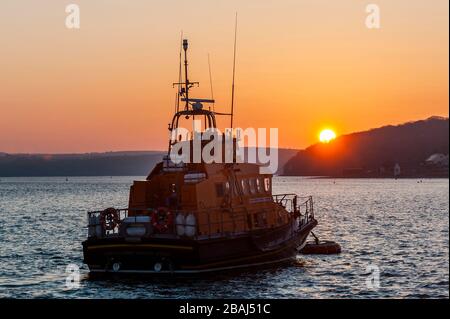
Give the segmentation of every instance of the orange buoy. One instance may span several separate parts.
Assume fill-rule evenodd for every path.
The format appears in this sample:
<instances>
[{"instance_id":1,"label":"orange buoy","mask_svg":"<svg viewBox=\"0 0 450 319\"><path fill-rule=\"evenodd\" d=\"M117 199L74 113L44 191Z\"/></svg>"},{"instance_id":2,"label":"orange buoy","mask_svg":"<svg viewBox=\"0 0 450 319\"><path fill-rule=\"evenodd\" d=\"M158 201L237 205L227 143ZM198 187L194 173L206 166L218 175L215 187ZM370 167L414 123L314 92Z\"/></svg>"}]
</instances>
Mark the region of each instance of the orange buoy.
<instances>
[{"instance_id":1,"label":"orange buoy","mask_svg":"<svg viewBox=\"0 0 450 319\"><path fill-rule=\"evenodd\" d=\"M319 242L315 241L309 241L311 242L307 242L305 246L300 251L300 253L305 254L337 254L341 253L341 248L339 244L335 242L331 241L323 241Z\"/></svg>"}]
</instances>

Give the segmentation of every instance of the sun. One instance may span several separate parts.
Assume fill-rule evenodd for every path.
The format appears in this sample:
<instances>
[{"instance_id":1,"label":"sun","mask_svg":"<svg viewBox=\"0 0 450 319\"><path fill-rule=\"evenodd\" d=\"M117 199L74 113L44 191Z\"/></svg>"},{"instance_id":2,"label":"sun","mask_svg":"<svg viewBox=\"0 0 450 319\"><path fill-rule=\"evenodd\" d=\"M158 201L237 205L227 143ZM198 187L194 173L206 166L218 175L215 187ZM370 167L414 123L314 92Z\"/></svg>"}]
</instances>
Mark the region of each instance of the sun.
<instances>
[{"instance_id":1,"label":"sun","mask_svg":"<svg viewBox=\"0 0 450 319\"><path fill-rule=\"evenodd\" d=\"M321 131L319 135L319 140L323 143L328 143L332 140L336 138L336 135L334 131L330 129L325 129Z\"/></svg>"}]
</instances>

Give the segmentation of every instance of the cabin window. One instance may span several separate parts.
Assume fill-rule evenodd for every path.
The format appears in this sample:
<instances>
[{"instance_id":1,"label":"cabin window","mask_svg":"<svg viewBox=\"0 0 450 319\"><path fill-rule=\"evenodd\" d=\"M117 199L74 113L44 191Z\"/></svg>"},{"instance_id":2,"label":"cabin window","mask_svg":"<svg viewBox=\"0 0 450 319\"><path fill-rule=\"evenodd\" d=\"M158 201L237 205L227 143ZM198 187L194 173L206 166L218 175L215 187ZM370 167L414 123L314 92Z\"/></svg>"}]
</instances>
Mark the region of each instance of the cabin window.
<instances>
[{"instance_id":1,"label":"cabin window","mask_svg":"<svg viewBox=\"0 0 450 319\"><path fill-rule=\"evenodd\" d=\"M241 185L243 194L247 194L248 191L247 190L246 180L242 179L241 181Z\"/></svg>"},{"instance_id":2,"label":"cabin window","mask_svg":"<svg viewBox=\"0 0 450 319\"><path fill-rule=\"evenodd\" d=\"M237 183L233 183L232 185L233 193L236 197L237 196L239 195L238 189L238 185L235 184Z\"/></svg>"},{"instance_id":3,"label":"cabin window","mask_svg":"<svg viewBox=\"0 0 450 319\"><path fill-rule=\"evenodd\" d=\"M224 184L220 183L216 183L215 185L216 187L216 193L217 197L223 197L225 193L225 191Z\"/></svg>"},{"instance_id":4,"label":"cabin window","mask_svg":"<svg viewBox=\"0 0 450 319\"><path fill-rule=\"evenodd\" d=\"M270 178L266 177L265 179L264 177L264 188L265 192L269 192L271 188L271 182Z\"/></svg>"},{"instance_id":5,"label":"cabin window","mask_svg":"<svg viewBox=\"0 0 450 319\"><path fill-rule=\"evenodd\" d=\"M256 193L256 188L255 181L254 179L250 179L249 181L250 191L253 195L254 194Z\"/></svg>"},{"instance_id":6,"label":"cabin window","mask_svg":"<svg viewBox=\"0 0 450 319\"><path fill-rule=\"evenodd\" d=\"M262 193L262 187L260 179L256 179L256 188L258 193Z\"/></svg>"},{"instance_id":7,"label":"cabin window","mask_svg":"<svg viewBox=\"0 0 450 319\"><path fill-rule=\"evenodd\" d=\"M230 194L230 184L227 180L224 184L225 184L225 192L226 194Z\"/></svg>"}]
</instances>

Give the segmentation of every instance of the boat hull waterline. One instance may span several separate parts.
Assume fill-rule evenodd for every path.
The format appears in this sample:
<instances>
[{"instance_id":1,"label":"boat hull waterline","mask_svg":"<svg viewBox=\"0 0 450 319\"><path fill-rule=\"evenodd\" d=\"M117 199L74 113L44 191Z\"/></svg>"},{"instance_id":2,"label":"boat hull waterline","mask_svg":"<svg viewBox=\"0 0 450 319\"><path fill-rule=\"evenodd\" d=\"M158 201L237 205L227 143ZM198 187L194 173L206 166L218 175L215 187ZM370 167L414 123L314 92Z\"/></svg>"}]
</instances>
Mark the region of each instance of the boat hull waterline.
<instances>
[{"instance_id":1,"label":"boat hull waterline","mask_svg":"<svg viewBox=\"0 0 450 319\"><path fill-rule=\"evenodd\" d=\"M84 261L89 267L91 273L142 274L162 275L167 274L181 274L185 275L243 269L274 265L293 261L298 253L306 243L307 238L310 232L317 224L317 220L312 220L290 234L287 227L274 230L272 238L270 234L254 235L245 234L231 238L222 238L203 240L163 238L144 238L137 242L130 242L122 238L103 240L87 240L83 242ZM288 238L283 238L288 234Z\"/></svg>"}]
</instances>

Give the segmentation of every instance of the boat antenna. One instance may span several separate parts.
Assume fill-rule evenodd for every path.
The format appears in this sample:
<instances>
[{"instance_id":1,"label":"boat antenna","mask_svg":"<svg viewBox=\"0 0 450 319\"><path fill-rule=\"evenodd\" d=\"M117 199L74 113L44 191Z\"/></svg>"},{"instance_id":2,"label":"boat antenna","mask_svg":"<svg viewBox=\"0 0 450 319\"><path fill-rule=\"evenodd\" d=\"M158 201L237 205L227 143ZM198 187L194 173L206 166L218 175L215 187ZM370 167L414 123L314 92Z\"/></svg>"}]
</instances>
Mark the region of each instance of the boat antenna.
<instances>
[{"instance_id":1,"label":"boat antenna","mask_svg":"<svg viewBox=\"0 0 450 319\"><path fill-rule=\"evenodd\" d=\"M208 52L208 61L209 73L210 85L211 95L211 99L214 100L213 86L212 77L211 68L210 59L210 55ZM213 111L215 111L215 103L213 103Z\"/></svg>"},{"instance_id":2,"label":"boat antenna","mask_svg":"<svg viewBox=\"0 0 450 319\"><path fill-rule=\"evenodd\" d=\"M182 79L182 51L183 45L182 47L183 40L182 42L183 36L183 31L181 31L180 40L179 60L179 72L178 83L181 83ZM176 108L176 112L180 111L179 110L180 98L180 85L178 85L177 95Z\"/></svg>"},{"instance_id":3,"label":"boat antenna","mask_svg":"<svg viewBox=\"0 0 450 319\"><path fill-rule=\"evenodd\" d=\"M189 87L188 70L187 53L188 45L188 41L187 39L183 39L183 43L184 57L185 77L185 93L184 91L185 99L185 110L188 110L189 108Z\"/></svg>"},{"instance_id":4,"label":"boat antenna","mask_svg":"<svg viewBox=\"0 0 450 319\"><path fill-rule=\"evenodd\" d=\"M234 44L233 64L232 89L231 102L231 129L233 129L233 125L234 107L234 101L235 81L235 74L236 54L236 49L237 29L237 13L236 11L235 20L235 25Z\"/></svg>"},{"instance_id":5,"label":"boat antenna","mask_svg":"<svg viewBox=\"0 0 450 319\"><path fill-rule=\"evenodd\" d=\"M194 99L190 100L189 97L189 89L195 85L199 86L199 82L190 82L188 76L188 65L187 58L188 40L186 39L182 39L182 48L184 51L184 61L185 75L184 82L179 81L178 83L173 83L173 86L177 85L179 89L179 100L185 102L185 111L189 110L189 103L193 103L198 102L198 99ZM181 73L181 50L180 53L180 59L179 76L179 80L182 78ZM201 100L204 102L206 101Z\"/></svg>"}]
</instances>

